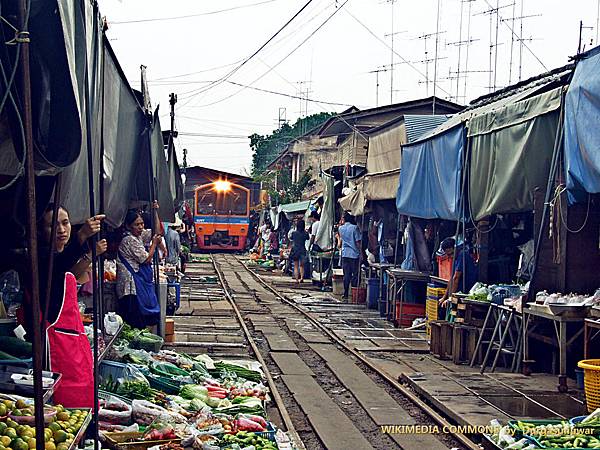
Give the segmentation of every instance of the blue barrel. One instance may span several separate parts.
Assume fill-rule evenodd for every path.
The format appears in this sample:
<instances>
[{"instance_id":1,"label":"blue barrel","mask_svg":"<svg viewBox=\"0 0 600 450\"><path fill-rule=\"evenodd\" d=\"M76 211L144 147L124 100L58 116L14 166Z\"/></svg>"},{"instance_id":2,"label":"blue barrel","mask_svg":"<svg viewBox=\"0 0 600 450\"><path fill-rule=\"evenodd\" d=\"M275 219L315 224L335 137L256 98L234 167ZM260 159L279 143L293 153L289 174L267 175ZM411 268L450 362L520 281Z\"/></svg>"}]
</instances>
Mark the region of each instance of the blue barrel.
<instances>
[{"instance_id":1,"label":"blue barrel","mask_svg":"<svg viewBox=\"0 0 600 450\"><path fill-rule=\"evenodd\" d=\"M367 281L367 305L368 309L378 310L379 290L379 278L368 278Z\"/></svg>"}]
</instances>

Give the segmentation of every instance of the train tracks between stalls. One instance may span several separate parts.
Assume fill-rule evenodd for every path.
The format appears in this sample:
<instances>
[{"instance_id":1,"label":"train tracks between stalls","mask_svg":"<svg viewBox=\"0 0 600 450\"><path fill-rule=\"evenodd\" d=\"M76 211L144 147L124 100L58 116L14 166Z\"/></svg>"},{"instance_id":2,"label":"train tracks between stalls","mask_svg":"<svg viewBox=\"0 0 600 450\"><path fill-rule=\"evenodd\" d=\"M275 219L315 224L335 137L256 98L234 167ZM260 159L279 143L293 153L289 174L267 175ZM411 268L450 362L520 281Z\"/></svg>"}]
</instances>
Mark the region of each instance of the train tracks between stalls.
<instances>
[{"instance_id":1,"label":"train tracks between stalls","mask_svg":"<svg viewBox=\"0 0 600 450\"><path fill-rule=\"evenodd\" d=\"M394 448L428 450L453 448L476 449L481 448L462 433L455 432L450 422L421 399L412 391L375 365L362 353L347 345L317 318L284 296L247 267L240 259L230 254L213 254L211 258L225 295L241 325L242 330L256 357L263 366L278 409L284 424L293 437L298 437L307 449L337 449L341 450Z\"/></svg>"}]
</instances>

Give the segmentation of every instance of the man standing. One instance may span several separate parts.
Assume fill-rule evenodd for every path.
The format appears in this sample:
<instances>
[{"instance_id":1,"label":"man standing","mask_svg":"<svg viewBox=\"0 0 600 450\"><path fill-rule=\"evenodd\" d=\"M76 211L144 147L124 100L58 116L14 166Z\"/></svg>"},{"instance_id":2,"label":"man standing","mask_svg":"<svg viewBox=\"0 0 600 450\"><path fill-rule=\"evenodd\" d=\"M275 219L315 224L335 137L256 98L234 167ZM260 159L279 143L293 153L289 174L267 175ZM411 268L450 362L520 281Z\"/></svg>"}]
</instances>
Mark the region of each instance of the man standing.
<instances>
[{"instance_id":1,"label":"man standing","mask_svg":"<svg viewBox=\"0 0 600 450\"><path fill-rule=\"evenodd\" d=\"M453 275L449 281L445 295L439 300L444 307L452 294L459 292L468 293L473 286L477 281L478 273L478 269L465 244L456 245L455 239L451 238L445 238L440 245L440 251L447 256L453 257Z\"/></svg>"},{"instance_id":2,"label":"man standing","mask_svg":"<svg viewBox=\"0 0 600 450\"><path fill-rule=\"evenodd\" d=\"M167 228L165 239L167 251L167 255L166 262L175 266L179 266L180 260L181 246L181 242L179 234L175 229L177 225L172 225Z\"/></svg>"},{"instance_id":3,"label":"man standing","mask_svg":"<svg viewBox=\"0 0 600 450\"><path fill-rule=\"evenodd\" d=\"M320 247L315 242L317 234L319 229L320 223L320 217L319 213L315 210L313 210L310 215L310 217L313 221L311 226L310 233L310 239L309 246L308 250L318 252L322 251Z\"/></svg>"},{"instance_id":4,"label":"man standing","mask_svg":"<svg viewBox=\"0 0 600 450\"><path fill-rule=\"evenodd\" d=\"M359 259L361 244L361 234L353 216L349 213L345 212L342 220L342 224L339 228L338 233L339 240L341 241L341 250L343 274L343 279L344 291L343 298L348 300L348 293L350 284L356 288L358 281Z\"/></svg>"}]
</instances>

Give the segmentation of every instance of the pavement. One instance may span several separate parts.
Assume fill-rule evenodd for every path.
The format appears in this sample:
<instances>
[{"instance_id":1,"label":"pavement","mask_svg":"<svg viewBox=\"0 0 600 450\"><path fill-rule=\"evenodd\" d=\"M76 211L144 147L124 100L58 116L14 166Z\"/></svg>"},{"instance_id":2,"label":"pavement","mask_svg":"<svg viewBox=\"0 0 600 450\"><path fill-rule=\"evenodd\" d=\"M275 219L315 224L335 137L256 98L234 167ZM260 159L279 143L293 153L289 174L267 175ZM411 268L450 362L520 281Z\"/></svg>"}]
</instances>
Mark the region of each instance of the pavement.
<instances>
[{"instance_id":1,"label":"pavement","mask_svg":"<svg viewBox=\"0 0 600 450\"><path fill-rule=\"evenodd\" d=\"M328 292L322 292L315 287L309 289L309 283L298 290L290 278L277 273L260 271L259 275L283 295L323 324L348 346L358 351L385 373L405 383L437 409L459 425L487 425L493 418L504 422L514 419L565 419L586 413L582 392L576 388L574 380L568 380L569 393L557 392L558 377L550 374L535 374L527 376L499 368L493 373L480 374L480 368L454 364L450 361L438 359L429 353L429 345L425 333L403 330L395 327L376 312L369 310L363 305L354 305L341 302L340 298Z\"/></svg>"}]
</instances>

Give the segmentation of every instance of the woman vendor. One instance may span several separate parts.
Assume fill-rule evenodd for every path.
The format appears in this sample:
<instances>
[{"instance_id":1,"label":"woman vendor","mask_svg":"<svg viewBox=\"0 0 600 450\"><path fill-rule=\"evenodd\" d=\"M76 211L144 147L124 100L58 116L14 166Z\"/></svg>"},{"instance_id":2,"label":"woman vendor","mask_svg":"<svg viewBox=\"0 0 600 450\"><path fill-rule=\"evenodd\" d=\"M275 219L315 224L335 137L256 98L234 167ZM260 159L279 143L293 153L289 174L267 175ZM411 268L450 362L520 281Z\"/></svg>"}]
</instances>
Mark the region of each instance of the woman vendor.
<instances>
[{"instance_id":1,"label":"woman vendor","mask_svg":"<svg viewBox=\"0 0 600 450\"><path fill-rule=\"evenodd\" d=\"M48 365L49 370L63 374L61 381L54 394L54 400L66 407L80 408L93 406L93 362L91 349L80 315L77 296L77 278L89 270L92 259L87 240L99 232L104 215L98 215L88 219L72 239L71 232L71 225L68 212L62 207L58 208L54 243L51 242L52 221L54 206L50 205L40 220L40 286L42 314L47 310L46 323L46 334ZM48 260L51 245L54 253L49 303L46 307L48 279ZM106 240L101 240L96 245L97 254L105 253L107 245Z\"/></svg>"},{"instance_id":2,"label":"woman vendor","mask_svg":"<svg viewBox=\"0 0 600 450\"><path fill-rule=\"evenodd\" d=\"M136 328L143 328L158 324L160 313L160 309L153 282L152 259L161 241L161 235L152 235L152 230L144 229L144 221L141 215L136 211L131 210L127 213L124 224L126 229L125 235L120 243L117 262L117 296L119 300L120 313L128 324ZM155 201L153 206L155 215L155 223L160 224L158 217L158 205ZM149 249L144 245L149 243Z\"/></svg>"}]
</instances>

